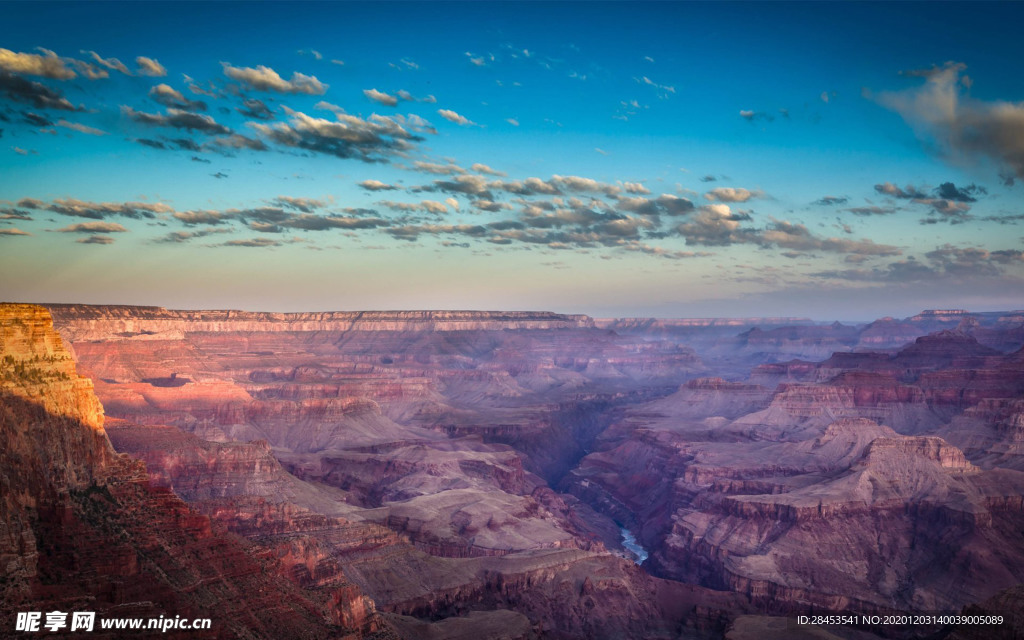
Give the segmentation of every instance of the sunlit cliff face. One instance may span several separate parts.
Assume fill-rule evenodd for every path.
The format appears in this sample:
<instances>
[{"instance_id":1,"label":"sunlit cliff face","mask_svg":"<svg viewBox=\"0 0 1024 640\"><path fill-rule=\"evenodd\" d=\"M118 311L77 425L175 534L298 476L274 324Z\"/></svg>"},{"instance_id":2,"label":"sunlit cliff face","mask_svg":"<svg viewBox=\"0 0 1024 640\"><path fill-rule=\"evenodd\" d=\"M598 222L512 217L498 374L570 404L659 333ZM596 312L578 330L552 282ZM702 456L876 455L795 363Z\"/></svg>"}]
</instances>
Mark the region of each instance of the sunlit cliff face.
<instances>
[{"instance_id":1,"label":"sunlit cliff face","mask_svg":"<svg viewBox=\"0 0 1024 640\"><path fill-rule=\"evenodd\" d=\"M53 328L49 312L44 308L32 305L14 304L0 304L0 387L40 404L50 413L77 419L102 435L104 422L104 410L93 391L93 384L90 379L77 374L74 360Z\"/></svg>"}]
</instances>

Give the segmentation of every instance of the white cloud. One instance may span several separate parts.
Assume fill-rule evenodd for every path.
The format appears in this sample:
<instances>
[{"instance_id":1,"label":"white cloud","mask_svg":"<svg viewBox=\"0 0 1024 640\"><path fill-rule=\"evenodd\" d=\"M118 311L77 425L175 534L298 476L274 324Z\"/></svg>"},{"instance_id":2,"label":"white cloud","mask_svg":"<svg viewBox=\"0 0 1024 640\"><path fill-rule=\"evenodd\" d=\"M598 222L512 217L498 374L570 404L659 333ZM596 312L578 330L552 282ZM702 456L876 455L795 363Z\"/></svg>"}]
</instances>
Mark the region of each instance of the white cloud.
<instances>
[{"instance_id":1,"label":"white cloud","mask_svg":"<svg viewBox=\"0 0 1024 640\"><path fill-rule=\"evenodd\" d=\"M65 64L65 62L52 51L44 50L44 55L16 52L0 47L0 69L13 73L40 76L54 79L65 80L75 78L77 74Z\"/></svg>"},{"instance_id":2,"label":"white cloud","mask_svg":"<svg viewBox=\"0 0 1024 640\"><path fill-rule=\"evenodd\" d=\"M480 67L486 66L490 62L495 62L495 57L493 54L477 55L467 51L464 55L467 56L471 64Z\"/></svg>"},{"instance_id":3,"label":"white cloud","mask_svg":"<svg viewBox=\"0 0 1024 640\"><path fill-rule=\"evenodd\" d=\"M674 94L676 91L673 86L659 84L653 81L647 76L643 76L635 79L638 83L647 85L655 88L661 91Z\"/></svg>"},{"instance_id":4,"label":"white cloud","mask_svg":"<svg viewBox=\"0 0 1024 640\"><path fill-rule=\"evenodd\" d=\"M704 196L707 200L723 202L745 202L751 199L764 195L759 191L751 191L743 188L719 187L707 192Z\"/></svg>"},{"instance_id":5,"label":"white cloud","mask_svg":"<svg viewBox=\"0 0 1024 640\"><path fill-rule=\"evenodd\" d=\"M138 73L141 75L157 77L162 77L167 75L167 71L165 67L158 62L157 60L142 56L138 56L135 61L138 66Z\"/></svg>"},{"instance_id":6,"label":"white cloud","mask_svg":"<svg viewBox=\"0 0 1024 640\"><path fill-rule=\"evenodd\" d=\"M485 164L479 163L475 163L470 167L472 171L479 173L503 177L507 175L506 173L496 170Z\"/></svg>"},{"instance_id":7,"label":"white cloud","mask_svg":"<svg viewBox=\"0 0 1024 640\"><path fill-rule=\"evenodd\" d=\"M373 179L368 179L359 183L359 186L370 191L376 191L395 190L399 187Z\"/></svg>"},{"instance_id":8,"label":"white cloud","mask_svg":"<svg viewBox=\"0 0 1024 640\"><path fill-rule=\"evenodd\" d=\"M445 164L422 161L414 161L412 169L417 171L439 175L448 175L463 174L467 172L465 169L453 163Z\"/></svg>"},{"instance_id":9,"label":"white cloud","mask_svg":"<svg viewBox=\"0 0 1024 640\"><path fill-rule=\"evenodd\" d=\"M439 109L438 114L449 121L463 126L474 125L472 121L465 117L451 110L445 109Z\"/></svg>"},{"instance_id":10,"label":"white cloud","mask_svg":"<svg viewBox=\"0 0 1024 640\"><path fill-rule=\"evenodd\" d=\"M275 71L268 67L261 65L254 68L246 68L234 67L227 63L222 63L225 75L258 90L275 91L286 93L314 95L323 95L330 86L320 82L315 76L308 76L297 72L293 73L291 79L286 81Z\"/></svg>"},{"instance_id":11,"label":"white cloud","mask_svg":"<svg viewBox=\"0 0 1024 640\"><path fill-rule=\"evenodd\" d=\"M410 126L409 121L398 116L390 117L374 114L365 119L342 113L335 113L336 121L312 117L300 112L291 111L290 123L267 124L251 122L249 126L270 140L283 145L336 156L342 158L354 158L369 162L379 162L391 155L402 154L413 148L413 143L423 139L405 127L403 123Z\"/></svg>"},{"instance_id":12,"label":"white cloud","mask_svg":"<svg viewBox=\"0 0 1024 640\"><path fill-rule=\"evenodd\" d=\"M109 134L102 130L84 125L79 123L72 123L62 119L55 123L59 126L67 128L91 135L100 136Z\"/></svg>"},{"instance_id":13,"label":"white cloud","mask_svg":"<svg viewBox=\"0 0 1024 640\"><path fill-rule=\"evenodd\" d=\"M151 88L149 95L155 101L165 106L179 108L191 111L202 110L206 110L206 104L200 101L193 101L186 98L183 94L172 87L166 84L161 83Z\"/></svg>"},{"instance_id":14,"label":"white cloud","mask_svg":"<svg viewBox=\"0 0 1024 640\"><path fill-rule=\"evenodd\" d=\"M368 89L363 91L363 94L369 99L387 106L396 106L398 102L398 98L396 97L380 91L374 88L375 89Z\"/></svg>"},{"instance_id":15,"label":"white cloud","mask_svg":"<svg viewBox=\"0 0 1024 640\"><path fill-rule=\"evenodd\" d=\"M132 75L127 66L118 59L113 57L104 59L94 51L82 51L81 53L89 55L97 63L109 69L115 70L127 75Z\"/></svg>"},{"instance_id":16,"label":"white cloud","mask_svg":"<svg viewBox=\"0 0 1024 640\"><path fill-rule=\"evenodd\" d=\"M448 210L445 204L435 201L429 200L425 200L420 203L426 212L440 214L447 213Z\"/></svg>"},{"instance_id":17,"label":"white cloud","mask_svg":"<svg viewBox=\"0 0 1024 640\"><path fill-rule=\"evenodd\" d=\"M101 233L124 232L129 230L122 225L117 223L102 222L89 222L73 224L57 230L58 232L71 233Z\"/></svg>"}]
</instances>

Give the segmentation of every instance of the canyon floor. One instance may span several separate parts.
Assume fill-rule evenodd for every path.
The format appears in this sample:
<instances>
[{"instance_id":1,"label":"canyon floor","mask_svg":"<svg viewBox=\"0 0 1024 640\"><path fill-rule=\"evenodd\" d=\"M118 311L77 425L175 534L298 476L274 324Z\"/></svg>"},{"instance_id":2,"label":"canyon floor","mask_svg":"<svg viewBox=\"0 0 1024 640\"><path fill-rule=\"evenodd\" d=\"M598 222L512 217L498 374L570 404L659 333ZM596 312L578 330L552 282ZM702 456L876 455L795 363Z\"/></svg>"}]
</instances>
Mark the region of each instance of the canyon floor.
<instances>
[{"instance_id":1,"label":"canyon floor","mask_svg":"<svg viewBox=\"0 0 1024 640\"><path fill-rule=\"evenodd\" d=\"M906 319L824 324L798 318L690 320L603 319L538 312L354 312L283 314L230 311L175 311L154 307L0 304L0 442L0 551L3 633L19 610L92 610L108 615L207 614L215 629L169 637L254 638L912 638L1021 637L1024 625L1024 312L929 311ZM794 616L838 612L877 615L963 612L1005 616L1002 626L793 626Z\"/></svg>"}]
</instances>

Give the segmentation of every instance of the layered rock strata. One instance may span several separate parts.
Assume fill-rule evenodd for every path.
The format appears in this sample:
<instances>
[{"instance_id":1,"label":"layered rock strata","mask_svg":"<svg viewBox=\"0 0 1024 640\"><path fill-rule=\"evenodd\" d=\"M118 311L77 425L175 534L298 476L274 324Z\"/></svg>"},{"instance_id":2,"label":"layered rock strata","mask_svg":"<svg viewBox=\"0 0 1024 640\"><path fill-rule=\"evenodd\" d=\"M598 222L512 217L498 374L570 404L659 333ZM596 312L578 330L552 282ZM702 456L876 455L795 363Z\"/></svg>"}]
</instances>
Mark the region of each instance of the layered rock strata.
<instances>
[{"instance_id":1,"label":"layered rock strata","mask_svg":"<svg viewBox=\"0 0 1024 640\"><path fill-rule=\"evenodd\" d=\"M0 374L0 549L0 564L4 569L0 605L5 629L14 629L14 613L27 610L96 611L98 616L211 618L214 627L208 632L171 633L169 637L321 638L374 636L387 633L371 607L346 615L363 598L357 589L312 594L281 575L281 563L257 553L243 540L218 529L169 490L150 485L144 464L113 452L103 428L102 410L87 381L78 376L73 363L50 324L47 310L27 305L0 305ZM99 631L95 637L114 637Z\"/></svg>"},{"instance_id":2,"label":"layered rock strata","mask_svg":"<svg viewBox=\"0 0 1024 640\"><path fill-rule=\"evenodd\" d=\"M800 368L802 382L785 382L771 391L762 386L711 379L691 381L671 396L633 409L601 436L595 448L568 477L565 488L618 518L631 517L639 539L652 552L646 566L659 575L748 594L756 603L779 609L953 611L1024 581L1024 475L1020 471L1017 419L1024 390L1021 352L1002 354L960 331L942 331L919 338L896 354L841 354Z\"/></svg>"}]
</instances>

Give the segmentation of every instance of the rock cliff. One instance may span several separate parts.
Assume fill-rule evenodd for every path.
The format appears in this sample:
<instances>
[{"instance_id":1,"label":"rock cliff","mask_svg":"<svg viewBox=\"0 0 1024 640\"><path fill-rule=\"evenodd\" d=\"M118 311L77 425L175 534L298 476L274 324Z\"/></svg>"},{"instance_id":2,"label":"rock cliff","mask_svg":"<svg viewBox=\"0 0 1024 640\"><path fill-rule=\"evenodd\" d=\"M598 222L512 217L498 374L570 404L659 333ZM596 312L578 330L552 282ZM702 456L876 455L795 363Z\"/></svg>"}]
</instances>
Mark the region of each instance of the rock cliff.
<instances>
[{"instance_id":1,"label":"rock cliff","mask_svg":"<svg viewBox=\"0 0 1024 640\"><path fill-rule=\"evenodd\" d=\"M214 623L210 632L169 634L173 637L315 638L368 637L384 627L369 607L358 615L341 615L363 597L355 590L323 594L306 592L279 573L282 565L273 559L256 555L248 543L216 528L167 489L151 486L143 464L113 450L102 427L102 410L87 381L81 379L50 323L47 310L29 305L0 305L0 360L3 364L0 392L0 564L5 569L0 587L0 608L4 629L14 629L14 613L27 610L96 611L99 617L209 617ZM113 637L100 631L95 637Z\"/></svg>"}]
</instances>

